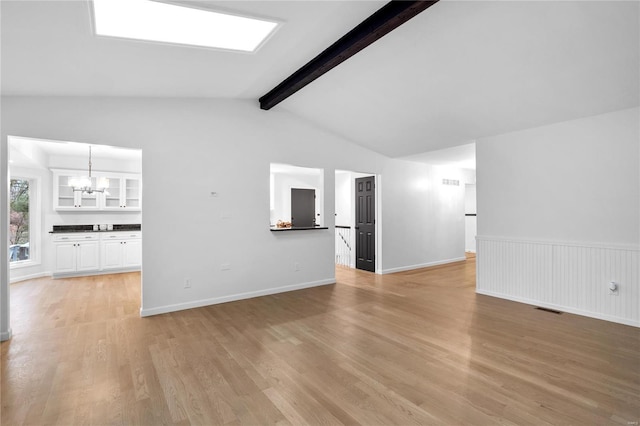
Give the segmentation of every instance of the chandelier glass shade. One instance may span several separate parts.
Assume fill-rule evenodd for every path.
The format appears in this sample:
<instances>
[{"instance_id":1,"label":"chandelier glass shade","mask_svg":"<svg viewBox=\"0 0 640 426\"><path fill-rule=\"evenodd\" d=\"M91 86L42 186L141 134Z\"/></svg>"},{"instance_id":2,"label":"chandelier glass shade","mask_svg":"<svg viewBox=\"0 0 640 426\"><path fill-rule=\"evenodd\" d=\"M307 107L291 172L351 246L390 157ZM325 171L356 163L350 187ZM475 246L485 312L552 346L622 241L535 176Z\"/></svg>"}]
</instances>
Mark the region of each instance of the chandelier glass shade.
<instances>
[{"instance_id":1,"label":"chandelier glass shade","mask_svg":"<svg viewBox=\"0 0 640 426\"><path fill-rule=\"evenodd\" d=\"M95 178L92 178L92 148L89 146L88 176L75 177L69 178L69 184L73 189L74 192L81 192L91 194L95 192L99 192L101 193L106 192L109 186L109 179L103 177ZM95 179L95 187L93 184Z\"/></svg>"}]
</instances>

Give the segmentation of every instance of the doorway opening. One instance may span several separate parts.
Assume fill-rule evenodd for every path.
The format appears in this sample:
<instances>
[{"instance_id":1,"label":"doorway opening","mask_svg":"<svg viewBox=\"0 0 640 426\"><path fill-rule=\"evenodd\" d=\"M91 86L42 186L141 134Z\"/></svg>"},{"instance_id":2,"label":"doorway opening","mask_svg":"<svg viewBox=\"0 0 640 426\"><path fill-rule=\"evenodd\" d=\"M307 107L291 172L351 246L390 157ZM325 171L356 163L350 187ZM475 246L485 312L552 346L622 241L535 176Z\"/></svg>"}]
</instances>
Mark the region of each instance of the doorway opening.
<instances>
[{"instance_id":1,"label":"doorway opening","mask_svg":"<svg viewBox=\"0 0 640 426\"><path fill-rule=\"evenodd\" d=\"M5 259L8 275L7 286L41 279L43 285L57 278L74 278L74 282L85 280L97 282L104 276L132 271L140 295L135 296L140 307L141 299L142 237L142 150L100 145L8 136L8 171L10 184L8 230L9 259ZM128 276L128 285L134 285Z\"/></svg>"},{"instance_id":2,"label":"doorway opening","mask_svg":"<svg viewBox=\"0 0 640 426\"><path fill-rule=\"evenodd\" d=\"M359 269L371 272L379 271L379 261L380 257L378 223L376 219L379 215L379 206L378 187L375 182L379 177L372 173L363 173L341 170L336 170L335 175L335 262L336 266Z\"/></svg>"},{"instance_id":3,"label":"doorway opening","mask_svg":"<svg viewBox=\"0 0 640 426\"><path fill-rule=\"evenodd\" d=\"M275 163L270 163L270 227L323 227L324 197L324 170L319 168L311 168Z\"/></svg>"}]
</instances>

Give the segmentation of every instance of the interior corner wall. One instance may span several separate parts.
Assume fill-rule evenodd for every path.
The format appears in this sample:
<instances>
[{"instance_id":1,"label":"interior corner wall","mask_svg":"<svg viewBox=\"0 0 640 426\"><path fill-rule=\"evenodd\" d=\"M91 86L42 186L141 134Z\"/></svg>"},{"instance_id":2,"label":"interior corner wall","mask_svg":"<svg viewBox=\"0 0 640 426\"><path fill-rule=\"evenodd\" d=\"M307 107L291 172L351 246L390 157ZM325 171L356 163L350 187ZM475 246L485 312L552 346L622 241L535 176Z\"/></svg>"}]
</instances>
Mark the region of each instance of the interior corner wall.
<instances>
[{"instance_id":1,"label":"interior corner wall","mask_svg":"<svg viewBox=\"0 0 640 426\"><path fill-rule=\"evenodd\" d=\"M477 157L478 256L477 292L640 327L640 109L634 108L478 140L476 145ZM609 281L618 282L618 292L609 292Z\"/></svg>"}]
</instances>

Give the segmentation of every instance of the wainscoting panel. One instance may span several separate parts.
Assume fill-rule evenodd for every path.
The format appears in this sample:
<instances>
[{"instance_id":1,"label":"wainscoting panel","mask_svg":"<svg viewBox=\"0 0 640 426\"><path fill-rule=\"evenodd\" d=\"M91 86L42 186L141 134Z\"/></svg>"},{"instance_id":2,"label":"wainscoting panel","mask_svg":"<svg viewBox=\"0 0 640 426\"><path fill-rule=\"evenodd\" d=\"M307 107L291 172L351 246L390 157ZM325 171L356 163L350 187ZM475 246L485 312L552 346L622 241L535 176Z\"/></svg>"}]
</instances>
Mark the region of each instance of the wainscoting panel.
<instances>
[{"instance_id":1,"label":"wainscoting panel","mask_svg":"<svg viewBox=\"0 0 640 426\"><path fill-rule=\"evenodd\" d=\"M579 244L563 242L521 241L494 237L477 237L477 293L489 295L635 326L640 326L640 248L636 246L612 246L596 244ZM613 293L609 289L609 281L618 282L618 291Z\"/></svg>"}]
</instances>

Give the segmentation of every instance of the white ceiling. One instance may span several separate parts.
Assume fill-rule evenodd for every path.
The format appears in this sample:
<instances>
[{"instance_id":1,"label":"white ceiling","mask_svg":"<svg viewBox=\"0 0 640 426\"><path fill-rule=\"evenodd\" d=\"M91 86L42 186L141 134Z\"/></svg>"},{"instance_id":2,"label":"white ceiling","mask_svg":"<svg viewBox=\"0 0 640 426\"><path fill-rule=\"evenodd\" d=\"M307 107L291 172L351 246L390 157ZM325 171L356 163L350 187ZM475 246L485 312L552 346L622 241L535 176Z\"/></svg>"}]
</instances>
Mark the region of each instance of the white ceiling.
<instances>
[{"instance_id":1,"label":"white ceiling","mask_svg":"<svg viewBox=\"0 0 640 426\"><path fill-rule=\"evenodd\" d=\"M638 106L640 73L639 1L465 1L443 0L276 106L375 151L394 157L403 157L465 144L478 138ZM274 19L285 23L255 55L96 37L92 33L87 1L1 1L2 94L14 95L135 96L249 98L257 99L384 4L386 1L237 1L233 2L197 1L198 6Z\"/></svg>"},{"instance_id":2,"label":"white ceiling","mask_svg":"<svg viewBox=\"0 0 640 426\"><path fill-rule=\"evenodd\" d=\"M640 49L638 28L639 2L557 1L524 2L518 1L449 1L443 0L354 57L282 103L283 108L387 155L404 156L466 143L474 139L631 107L639 105L639 79Z\"/></svg>"},{"instance_id":3,"label":"white ceiling","mask_svg":"<svg viewBox=\"0 0 640 426\"><path fill-rule=\"evenodd\" d=\"M474 170L476 169L476 158L475 154L476 146L475 142L469 144L452 147L439 150L431 151L404 157L400 157L405 160L430 164L432 165L443 166Z\"/></svg>"},{"instance_id":4,"label":"white ceiling","mask_svg":"<svg viewBox=\"0 0 640 426\"><path fill-rule=\"evenodd\" d=\"M276 20L283 23L271 38L254 54L94 36L89 0L55 1L29 1L1 0L2 92L11 95L111 96L246 98L258 98L381 6L385 1L340 2L336 1L196 1L197 6Z\"/></svg>"}]
</instances>

